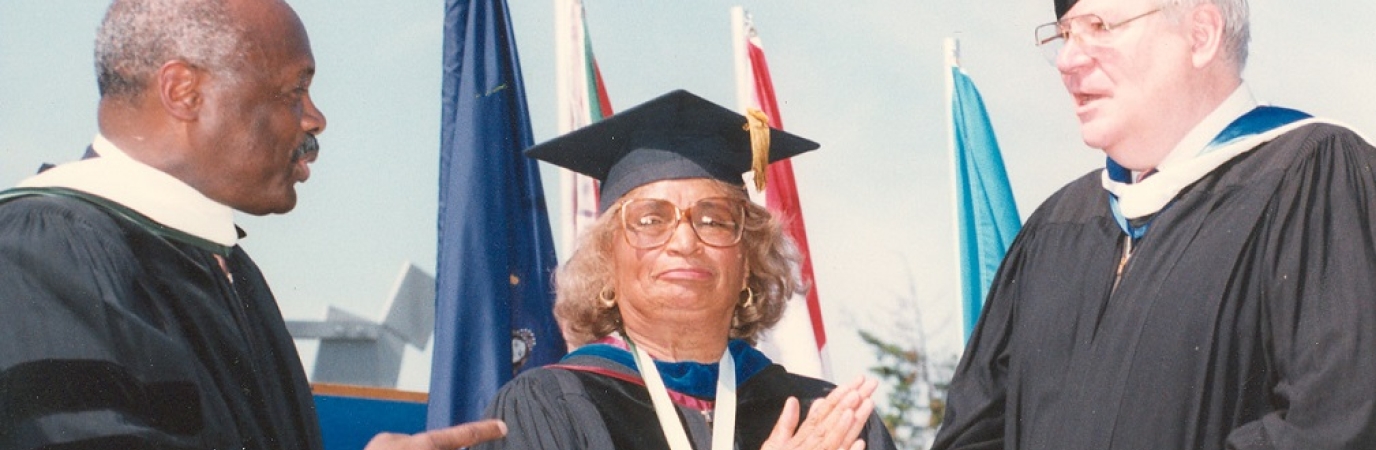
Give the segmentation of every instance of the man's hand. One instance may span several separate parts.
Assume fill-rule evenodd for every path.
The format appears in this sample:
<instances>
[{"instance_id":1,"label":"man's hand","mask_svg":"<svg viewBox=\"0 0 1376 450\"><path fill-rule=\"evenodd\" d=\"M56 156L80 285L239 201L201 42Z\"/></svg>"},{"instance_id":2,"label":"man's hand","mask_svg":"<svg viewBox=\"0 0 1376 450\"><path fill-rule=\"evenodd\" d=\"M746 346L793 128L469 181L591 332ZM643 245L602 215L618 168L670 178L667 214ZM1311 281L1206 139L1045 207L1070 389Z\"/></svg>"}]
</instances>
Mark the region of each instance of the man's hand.
<instances>
[{"instance_id":1,"label":"man's hand","mask_svg":"<svg viewBox=\"0 0 1376 450\"><path fill-rule=\"evenodd\" d=\"M863 450L866 443L858 438L875 406L869 397L876 389L878 381L861 376L847 385L839 386L825 398L814 401L802 425L798 427L798 414L799 404L796 398L788 398L778 421L770 436L762 446L762 450L820 449L825 450Z\"/></svg>"},{"instance_id":2,"label":"man's hand","mask_svg":"<svg viewBox=\"0 0 1376 450\"><path fill-rule=\"evenodd\" d=\"M389 433L378 434L366 446L365 450L453 450L505 437L507 430L506 425L501 420L484 420L475 422L466 423L447 428L432 430L412 435Z\"/></svg>"}]
</instances>

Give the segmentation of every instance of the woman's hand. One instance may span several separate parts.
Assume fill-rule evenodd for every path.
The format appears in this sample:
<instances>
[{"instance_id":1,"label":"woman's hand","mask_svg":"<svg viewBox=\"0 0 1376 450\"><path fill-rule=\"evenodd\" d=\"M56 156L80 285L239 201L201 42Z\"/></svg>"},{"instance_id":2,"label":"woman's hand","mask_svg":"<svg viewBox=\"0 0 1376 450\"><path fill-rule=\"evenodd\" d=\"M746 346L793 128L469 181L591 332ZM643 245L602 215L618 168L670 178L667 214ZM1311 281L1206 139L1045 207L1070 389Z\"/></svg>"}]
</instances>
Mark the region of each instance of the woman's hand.
<instances>
[{"instance_id":1,"label":"woman's hand","mask_svg":"<svg viewBox=\"0 0 1376 450\"><path fill-rule=\"evenodd\" d=\"M820 449L825 450L864 450L865 442L857 438L873 410L874 403L869 397L877 387L878 381L861 376L851 383L838 387L824 398L814 401L802 425L798 426L799 401L792 397L788 398L779 419L770 436L762 446L762 450Z\"/></svg>"},{"instance_id":2,"label":"woman's hand","mask_svg":"<svg viewBox=\"0 0 1376 450\"><path fill-rule=\"evenodd\" d=\"M365 450L453 450L504 437L508 430L501 420L482 420L441 429L433 430L412 435L389 433L378 434L366 446Z\"/></svg>"}]
</instances>

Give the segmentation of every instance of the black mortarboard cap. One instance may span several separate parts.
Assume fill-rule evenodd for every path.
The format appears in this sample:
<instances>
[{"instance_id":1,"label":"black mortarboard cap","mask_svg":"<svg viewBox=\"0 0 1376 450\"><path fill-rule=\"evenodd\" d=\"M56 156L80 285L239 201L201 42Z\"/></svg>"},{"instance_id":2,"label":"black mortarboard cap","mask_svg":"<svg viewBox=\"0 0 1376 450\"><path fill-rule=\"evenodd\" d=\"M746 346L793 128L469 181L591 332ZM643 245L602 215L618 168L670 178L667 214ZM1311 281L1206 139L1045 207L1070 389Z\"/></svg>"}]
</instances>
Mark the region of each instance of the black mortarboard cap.
<instances>
[{"instance_id":1,"label":"black mortarboard cap","mask_svg":"<svg viewBox=\"0 0 1376 450\"><path fill-rule=\"evenodd\" d=\"M1070 9L1076 4L1077 0L1054 0L1055 13L1058 20L1062 18L1068 11Z\"/></svg>"},{"instance_id":2,"label":"black mortarboard cap","mask_svg":"<svg viewBox=\"0 0 1376 450\"><path fill-rule=\"evenodd\" d=\"M601 181L599 211L603 211L632 189L655 181L692 178L712 178L743 187L742 174L752 169L752 145L746 117L683 90L676 90L587 126L527 149L525 155L590 176ZM819 147L817 143L783 131L770 128L768 162L782 160Z\"/></svg>"}]
</instances>

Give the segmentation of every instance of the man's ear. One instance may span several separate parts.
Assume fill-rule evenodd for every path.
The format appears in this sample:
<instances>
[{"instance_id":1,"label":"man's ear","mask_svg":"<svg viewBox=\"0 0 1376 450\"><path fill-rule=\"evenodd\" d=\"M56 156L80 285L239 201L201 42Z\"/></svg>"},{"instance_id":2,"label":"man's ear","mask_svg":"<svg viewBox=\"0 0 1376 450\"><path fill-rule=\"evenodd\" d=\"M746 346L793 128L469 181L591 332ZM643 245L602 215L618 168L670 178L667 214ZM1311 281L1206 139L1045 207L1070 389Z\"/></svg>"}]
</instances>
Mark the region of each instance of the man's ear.
<instances>
[{"instance_id":1,"label":"man's ear","mask_svg":"<svg viewBox=\"0 0 1376 450\"><path fill-rule=\"evenodd\" d=\"M1217 6L1209 3L1203 3L1194 9L1187 18L1187 24L1190 30L1189 39L1191 47L1192 62L1197 67L1203 67L1219 59L1222 51L1222 41L1224 30L1224 20L1221 12Z\"/></svg>"},{"instance_id":2,"label":"man's ear","mask_svg":"<svg viewBox=\"0 0 1376 450\"><path fill-rule=\"evenodd\" d=\"M205 79L206 73L185 61L173 60L164 64L155 74L156 88L162 106L169 115L183 121L193 121L198 117L200 109L204 101L202 91Z\"/></svg>"}]
</instances>

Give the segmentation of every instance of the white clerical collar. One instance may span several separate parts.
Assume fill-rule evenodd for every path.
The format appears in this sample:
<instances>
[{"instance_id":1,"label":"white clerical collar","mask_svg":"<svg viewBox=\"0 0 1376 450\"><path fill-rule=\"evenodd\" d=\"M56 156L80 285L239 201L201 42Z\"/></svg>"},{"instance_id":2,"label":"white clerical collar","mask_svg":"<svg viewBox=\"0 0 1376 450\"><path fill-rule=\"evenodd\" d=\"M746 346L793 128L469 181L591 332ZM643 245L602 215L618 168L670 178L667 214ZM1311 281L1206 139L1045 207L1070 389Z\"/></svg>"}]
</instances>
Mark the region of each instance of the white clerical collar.
<instances>
[{"instance_id":1,"label":"white clerical collar","mask_svg":"<svg viewBox=\"0 0 1376 450\"><path fill-rule=\"evenodd\" d=\"M98 133L91 146L99 157L59 165L20 182L16 187L59 187L72 189L108 199L131 209L165 226L229 247L236 245L239 234L233 222L233 209L210 199L177 178L133 159Z\"/></svg>"},{"instance_id":2,"label":"white clerical collar","mask_svg":"<svg viewBox=\"0 0 1376 450\"><path fill-rule=\"evenodd\" d=\"M1114 179L1111 160L1110 169L1101 172L1101 182L1104 188L1111 193L1110 203L1121 226L1136 238L1135 231L1130 230L1125 219L1138 219L1159 212L1181 191L1229 160L1300 126L1323 121L1311 118L1306 113L1280 108L1271 108L1256 116L1248 114L1253 111L1263 111L1245 88L1241 87L1194 129L1169 156L1170 162L1158 165L1154 174L1132 183ZM1274 111L1289 111L1280 114Z\"/></svg>"},{"instance_id":3,"label":"white clerical collar","mask_svg":"<svg viewBox=\"0 0 1376 450\"><path fill-rule=\"evenodd\" d=\"M1157 170L1161 170L1175 164L1192 159L1199 155L1220 132L1237 119L1257 107L1258 103L1247 84L1243 82L1238 88L1189 132L1182 139L1168 155L1157 166Z\"/></svg>"}]
</instances>

